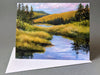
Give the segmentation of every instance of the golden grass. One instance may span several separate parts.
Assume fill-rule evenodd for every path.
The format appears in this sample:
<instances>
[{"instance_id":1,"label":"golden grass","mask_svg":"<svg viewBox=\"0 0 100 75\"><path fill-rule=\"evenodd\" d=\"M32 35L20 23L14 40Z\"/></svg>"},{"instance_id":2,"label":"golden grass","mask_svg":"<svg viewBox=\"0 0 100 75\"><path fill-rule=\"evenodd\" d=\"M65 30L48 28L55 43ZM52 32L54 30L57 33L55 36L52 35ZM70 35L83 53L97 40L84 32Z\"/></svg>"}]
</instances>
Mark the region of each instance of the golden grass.
<instances>
[{"instance_id":1,"label":"golden grass","mask_svg":"<svg viewBox=\"0 0 100 75\"><path fill-rule=\"evenodd\" d=\"M36 52L41 52L46 50L42 47L42 46L34 44L35 43L28 44L30 43L24 42L25 43L17 41L16 42L16 46L17 50L28 50Z\"/></svg>"},{"instance_id":2,"label":"golden grass","mask_svg":"<svg viewBox=\"0 0 100 75\"><path fill-rule=\"evenodd\" d=\"M16 32L16 40L23 42L27 42L32 43L32 42L38 44L51 44L49 40L45 40L48 39L48 35L51 39L51 36L47 33L42 31L41 33L41 31L35 32L27 32L20 30ZM42 32L43 34L44 35L41 34ZM17 28L17 30L18 30L18 29Z\"/></svg>"},{"instance_id":3,"label":"golden grass","mask_svg":"<svg viewBox=\"0 0 100 75\"><path fill-rule=\"evenodd\" d=\"M21 27L21 25L19 25L17 26L18 28L25 29L26 31L34 31L38 33L37 31L44 31L44 32L47 32L53 34L63 35L63 36L66 36L69 37L69 35L72 35L73 36L74 35L75 36L76 35L77 36L78 34L77 33L84 33L84 34L89 34L89 21L86 21L86 23L88 24L87 26L84 26L84 21L81 22L73 22L73 23L69 23L69 24L62 24L62 25L57 25L55 26L55 25L51 27L45 28L45 27L39 27L35 25L30 25L24 22ZM39 35L34 33L34 35L37 35L38 36ZM43 33L39 34L40 35ZM21 21L19 21L20 23ZM47 36L48 34L46 34ZM49 35L48 37L50 37ZM43 36L46 37L46 36ZM39 32L39 33L41 33ZM44 34L45 35L45 34Z\"/></svg>"},{"instance_id":4,"label":"golden grass","mask_svg":"<svg viewBox=\"0 0 100 75\"><path fill-rule=\"evenodd\" d=\"M53 14L42 17L33 21L36 23L40 22L44 22L45 20L45 22L59 18L63 18L64 20L67 19L68 19L75 16L75 12L77 11L69 11L71 12L66 12L58 14Z\"/></svg>"},{"instance_id":5,"label":"golden grass","mask_svg":"<svg viewBox=\"0 0 100 75\"><path fill-rule=\"evenodd\" d=\"M51 32L55 34L63 35L68 37L69 34L74 35L79 35L75 33L77 32L78 33L85 33L83 34L88 33L89 33L89 26L84 26L76 24L78 25L73 24L75 23L72 23L68 24L55 26L48 28L48 32Z\"/></svg>"},{"instance_id":6,"label":"golden grass","mask_svg":"<svg viewBox=\"0 0 100 75\"><path fill-rule=\"evenodd\" d=\"M88 26L84 26L85 23L83 21L81 22L75 22L67 24L57 25L56 26L54 25L51 27L46 27L48 28L44 27L39 27L35 25L31 25L27 23L23 22L19 20L15 21L17 22L16 35L16 46L17 50L26 50L41 51L45 51L44 47L52 44L51 43L49 40L52 39L52 35L60 35L74 39L76 38L87 39L88 41L89 37L89 27L88 23L89 25L88 21L86 21L87 23L86 25ZM80 37L77 37L78 36Z\"/></svg>"},{"instance_id":7,"label":"golden grass","mask_svg":"<svg viewBox=\"0 0 100 75\"><path fill-rule=\"evenodd\" d=\"M23 34L24 35L28 35L33 37L37 37L49 40L52 39L52 35L49 34L49 33L42 31L34 31L28 32L30 31L24 31L16 29L17 32L16 35Z\"/></svg>"},{"instance_id":8,"label":"golden grass","mask_svg":"<svg viewBox=\"0 0 100 75\"><path fill-rule=\"evenodd\" d=\"M48 45L51 45L51 42L47 39L51 39L53 37L47 33L42 31L34 32L23 31L16 28L16 46L17 50L27 50L40 51L44 51L45 50L44 47ZM42 36L42 34L43 34L43 35Z\"/></svg>"}]
</instances>

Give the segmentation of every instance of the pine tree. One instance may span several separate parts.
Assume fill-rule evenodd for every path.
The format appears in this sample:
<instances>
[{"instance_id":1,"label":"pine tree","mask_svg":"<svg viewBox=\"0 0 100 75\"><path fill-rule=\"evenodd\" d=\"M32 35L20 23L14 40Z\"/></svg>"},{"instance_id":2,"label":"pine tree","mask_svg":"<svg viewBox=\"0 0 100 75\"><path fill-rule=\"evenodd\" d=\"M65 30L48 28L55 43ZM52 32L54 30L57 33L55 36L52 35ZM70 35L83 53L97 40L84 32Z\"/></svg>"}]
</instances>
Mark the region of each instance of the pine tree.
<instances>
[{"instance_id":1,"label":"pine tree","mask_svg":"<svg viewBox=\"0 0 100 75\"><path fill-rule=\"evenodd\" d=\"M17 10L17 19L20 19L21 21L21 14L20 16L21 12L21 4L19 2ZM20 23L18 20L18 25Z\"/></svg>"},{"instance_id":2,"label":"pine tree","mask_svg":"<svg viewBox=\"0 0 100 75\"><path fill-rule=\"evenodd\" d=\"M82 11L84 8L84 6L80 3L78 7L78 11Z\"/></svg>"},{"instance_id":3,"label":"pine tree","mask_svg":"<svg viewBox=\"0 0 100 75\"><path fill-rule=\"evenodd\" d=\"M25 8L22 2L22 10L21 14L22 16L22 21L26 21L26 20L25 17L26 19L25 14Z\"/></svg>"},{"instance_id":4,"label":"pine tree","mask_svg":"<svg viewBox=\"0 0 100 75\"><path fill-rule=\"evenodd\" d=\"M34 23L33 22L33 7L31 5L31 9L29 14L30 20L30 24Z\"/></svg>"},{"instance_id":5,"label":"pine tree","mask_svg":"<svg viewBox=\"0 0 100 75\"><path fill-rule=\"evenodd\" d=\"M25 10L26 8L26 12L28 12L28 5L26 5Z\"/></svg>"},{"instance_id":6,"label":"pine tree","mask_svg":"<svg viewBox=\"0 0 100 75\"><path fill-rule=\"evenodd\" d=\"M25 7L25 13L26 21L25 22L29 23L29 13L28 9L29 11L28 6L27 4Z\"/></svg>"},{"instance_id":7,"label":"pine tree","mask_svg":"<svg viewBox=\"0 0 100 75\"><path fill-rule=\"evenodd\" d=\"M79 21L83 20L84 18L83 14L84 12L84 6L80 3L78 7L78 9L75 15L76 20Z\"/></svg>"},{"instance_id":8,"label":"pine tree","mask_svg":"<svg viewBox=\"0 0 100 75\"><path fill-rule=\"evenodd\" d=\"M20 16L21 10L21 4L19 2L17 12L17 16Z\"/></svg>"},{"instance_id":9,"label":"pine tree","mask_svg":"<svg viewBox=\"0 0 100 75\"><path fill-rule=\"evenodd\" d=\"M86 20L89 20L89 6L88 3L85 7L85 11L84 15Z\"/></svg>"},{"instance_id":10,"label":"pine tree","mask_svg":"<svg viewBox=\"0 0 100 75\"><path fill-rule=\"evenodd\" d=\"M22 12L26 11L25 10L25 8L22 2Z\"/></svg>"}]
</instances>

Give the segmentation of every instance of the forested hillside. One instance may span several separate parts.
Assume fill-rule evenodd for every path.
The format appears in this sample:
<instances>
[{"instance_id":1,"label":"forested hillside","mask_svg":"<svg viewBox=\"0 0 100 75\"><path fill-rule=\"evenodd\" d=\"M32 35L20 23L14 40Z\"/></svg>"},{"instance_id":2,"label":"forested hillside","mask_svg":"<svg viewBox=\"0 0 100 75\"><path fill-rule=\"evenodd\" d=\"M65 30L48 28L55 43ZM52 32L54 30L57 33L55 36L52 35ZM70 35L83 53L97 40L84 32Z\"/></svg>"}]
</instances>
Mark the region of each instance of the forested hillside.
<instances>
[{"instance_id":1,"label":"forested hillside","mask_svg":"<svg viewBox=\"0 0 100 75\"><path fill-rule=\"evenodd\" d=\"M57 19L61 19L64 20L64 21L69 19L70 18L75 16L75 12L77 11L69 11L71 12L66 12L58 14L53 14L42 17L35 20L33 21L36 23L43 23L52 21ZM58 21L57 21L58 23L60 22ZM62 23L63 23L63 22L62 21Z\"/></svg>"}]
</instances>

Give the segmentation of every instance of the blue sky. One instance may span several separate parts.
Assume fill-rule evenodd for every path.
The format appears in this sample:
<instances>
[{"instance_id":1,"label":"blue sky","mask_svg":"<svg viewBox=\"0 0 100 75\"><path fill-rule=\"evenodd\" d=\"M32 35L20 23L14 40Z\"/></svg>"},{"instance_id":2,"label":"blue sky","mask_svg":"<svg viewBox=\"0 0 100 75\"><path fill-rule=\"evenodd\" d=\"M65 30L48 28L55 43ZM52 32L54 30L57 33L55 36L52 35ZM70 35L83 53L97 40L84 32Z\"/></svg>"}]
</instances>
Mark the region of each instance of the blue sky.
<instances>
[{"instance_id":1,"label":"blue sky","mask_svg":"<svg viewBox=\"0 0 100 75\"><path fill-rule=\"evenodd\" d=\"M23 3L25 7L27 4L29 7L29 11L31 6L33 7L33 11L44 11L50 14L61 13L69 11L77 10L78 6L80 3ZM85 6L86 4L90 5L88 4L90 3L83 3L81 4Z\"/></svg>"}]
</instances>

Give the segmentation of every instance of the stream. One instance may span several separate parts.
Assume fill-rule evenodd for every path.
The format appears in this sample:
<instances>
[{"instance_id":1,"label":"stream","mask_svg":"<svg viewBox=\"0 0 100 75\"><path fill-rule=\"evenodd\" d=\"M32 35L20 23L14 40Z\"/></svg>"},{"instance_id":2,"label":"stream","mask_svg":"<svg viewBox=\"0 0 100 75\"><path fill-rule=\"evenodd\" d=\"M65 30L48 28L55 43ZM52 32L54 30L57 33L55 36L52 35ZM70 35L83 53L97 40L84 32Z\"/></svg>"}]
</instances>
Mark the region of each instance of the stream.
<instances>
[{"instance_id":1,"label":"stream","mask_svg":"<svg viewBox=\"0 0 100 75\"><path fill-rule=\"evenodd\" d=\"M54 46L45 47L45 52L41 53L26 52L18 52L17 55L18 53L18 58L29 59L51 59L66 60L89 60L89 45L87 44L83 45L85 44L78 40L72 40L66 37L61 36L57 35L53 35L53 37L50 41ZM38 25L36 26L47 27L51 27L53 26L47 25ZM77 46L77 42L76 45L74 41L79 42Z\"/></svg>"},{"instance_id":2,"label":"stream","mask_svg":"<svg viewBox=\"0 0 100 75\"><path fill-rule=\"evenodd\" d=\"M50 39L51 43L55 46L47 47L45 47L46 51L43 53L34 53L33 56L34 59L58 59L63 60L61 59L66 60L89 60L89 52L87 52L81 49L79 50L74 50L72 42L73 44L74 42L74 41L67 38L65 38L62 36L53 35L53 37L51 41ZM36 25L39 26L46 27L50 27L52 26L42 25Z\"/></svg>"}]
</instances>

